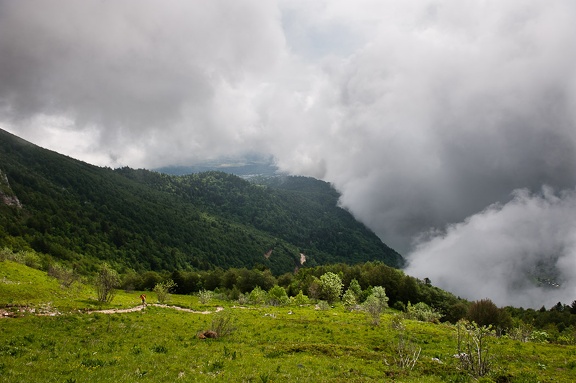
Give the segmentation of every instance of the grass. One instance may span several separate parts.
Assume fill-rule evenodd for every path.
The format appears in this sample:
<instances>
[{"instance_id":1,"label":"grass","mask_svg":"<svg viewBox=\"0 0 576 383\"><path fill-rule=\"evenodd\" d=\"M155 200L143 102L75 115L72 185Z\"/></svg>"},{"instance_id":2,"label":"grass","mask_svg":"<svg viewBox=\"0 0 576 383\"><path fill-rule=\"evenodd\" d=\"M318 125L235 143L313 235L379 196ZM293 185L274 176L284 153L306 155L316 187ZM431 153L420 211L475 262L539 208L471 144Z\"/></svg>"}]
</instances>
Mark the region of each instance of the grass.
<instances>
[{"instance_id":1,"label":"grass","mask_svg":"<svg viewBox=\"0 0 576 383\"><path fill-rule=\"evenodd\" d=\"M233 302L213 301L208 305L201 305L196 297L173 295L170 304L200 310L215 311L216 306L224 307L223 313L230 316L236 331L220 339L198 339L197 334L211 327L216 313L205 315L149 305L144 311L119 314L86 313L81 311L101 308L93 300L94 293L87 285L64 289L44 273L6 261L0 263L0 307L23 304L38 307L48 302L62 314L55 316L39 316L27 314L17 318L0 319L0 382L213 382L379 382L384 381L407 382L571 382L576 381L576 347L536 343L522 343L504 338L491 338L492 372L486 377L475 379L459 369L459 361L452 356L456 353L455 326L405 320L405 330L396 330L391 325L397 312L390 311L383 315L380 326L372 327L364 313L349 312L338 306L326 311L315 310L313 306L266 307L262 306L236 307ZM408 340L423 349L412 370L400 367L396 362L400 339ZM119 292L109 308L128 308L139 304L139 292ZM155 295L147 292L149 304L155 302Z\"/></svg>"}]
</instances>

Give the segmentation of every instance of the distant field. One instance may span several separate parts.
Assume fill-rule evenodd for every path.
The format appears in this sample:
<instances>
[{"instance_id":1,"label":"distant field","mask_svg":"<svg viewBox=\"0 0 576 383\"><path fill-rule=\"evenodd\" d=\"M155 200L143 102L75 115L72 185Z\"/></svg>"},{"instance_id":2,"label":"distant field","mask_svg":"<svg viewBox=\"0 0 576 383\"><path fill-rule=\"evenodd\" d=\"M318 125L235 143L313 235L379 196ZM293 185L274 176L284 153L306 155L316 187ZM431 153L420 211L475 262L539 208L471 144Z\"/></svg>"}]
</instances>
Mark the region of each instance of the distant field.
<instances>
[{"instance_id":1,"label":"distant field","mask_svg":"<svg viewBox=\"0 0 576 383\"><path fill-rule=\"evenodd\" d=\"M83 312L89 310L130 308L139 305L139 292L119 292L112 304L100 306L94 301L94 294L88 286L79 285L65 290L44 273L13 262L0 262L0 306L6 311L15 311L21 304L55 316L39 316L25 311L19 318L0 318L0 382L7 382L246 382L500 382L576 382L576 347L517 341L493 337L488 338L491 368L486 376L475 379L461 369L461 362L453 356L457 351L455 326L399 319L399 313L392 310L385 313L379 326L372 326L363 312L349 312L339 305L327 310L317 310L314 305L273 307L261 306L239 306L233 302L213 300L207 304L200 304L197 297L173 295L170 304L211 313L205 314L181 311L170 308L150 306L141 311L111 314ZM217 339L198 339L198 333L220 326L231 332ZM412 367L399 362L404 352L422 348ZM148 302L155 303L155 295L148 292ZM216 314L216 307L224 308Z\"/></svg>"}]
</instances>

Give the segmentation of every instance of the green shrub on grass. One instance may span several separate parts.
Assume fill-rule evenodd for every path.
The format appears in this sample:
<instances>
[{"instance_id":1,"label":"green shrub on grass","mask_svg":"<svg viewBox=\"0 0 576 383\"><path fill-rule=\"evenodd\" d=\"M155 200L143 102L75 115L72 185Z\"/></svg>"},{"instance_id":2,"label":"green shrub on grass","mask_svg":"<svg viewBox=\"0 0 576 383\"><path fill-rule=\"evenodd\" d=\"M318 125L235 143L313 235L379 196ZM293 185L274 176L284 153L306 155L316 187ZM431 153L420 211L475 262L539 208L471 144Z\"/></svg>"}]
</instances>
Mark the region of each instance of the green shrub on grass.
<instances>
[{"instance_id":1,"label":"green shrub on grass","mask_svg":"<svg viewBox=\"0 0 576 383\"><path fill-rule=\"evenodd\" d=\"M169 279L165 281L160 283L156 284L153 290L157 295L158 303L163 304L169 301L171 294L170 295L171 290L175 288L177 286L175 282L173 280Z\"/></svg>"},{"instance_id":2,"label":"green shrub on grass","mask_svg":"<svg viewBox=\"0 0 576 383\"><path fill-rule=\"evenodd\" d=\"M299 290L299 293L295 296L291 298L291 299L295 305L300 305L298 306L305 305L306 305L310 303L308 296L304 295L302 290Z\"/></svg>"},{"instance_id":3,"label":"green shrub on grass","mask_svg":"<svg viewBox=\"0 0 576 383\"><path fill-rule=\"evenodd\" d=\"M442 315L432 308L425 303L424 302L420 302L414 305L409 302L406 308L405 317L408 319L412 319L425 322L438 322Z\"/></svg>"},{"instance_id":4,"label":"green shrub on grass","mask_svg":"<svg viewBox=\"0 0 576 383\"><path fill-rule=\"evenodd\" d=\"M276 306L289 304L290 300L284 288L276 285L268 291L266 301L269 305Z\"/></svg>"},{"instance_id":5,"label":"green shrub on grass","mask_svg":"<svg viewBox=\"0 0 576 383\"><path fill-rule=\"evenodd\" d=\"M267 293L258 286L257 286L250 292L249 299L250 304L255 304L253 305L262 304L266 301Z\"/></svg>"},{"instance_id":6,"label":"green shrub on grass","mask_svg":"<svg viewBox=\"0 0 576 383\"><path fill-rule=\"evenodd\" d=\"M230 311L221 311L214 314L211 326L211 330L215 332L219 338L232 334L237 328L236 321L234 317Z\"/></svg>"},{"instance_id":7,"label":"green shrub on grass","mask_svg":"<svg viewBox=\"0 0 576 383\"><path fill-rule=\"evenodd\" d=\"M210 302L214 297L214 293L211 291L205 289L201 289L197 294L199 300L202 304L206 304Z\"/></svg>"}]
</instances>

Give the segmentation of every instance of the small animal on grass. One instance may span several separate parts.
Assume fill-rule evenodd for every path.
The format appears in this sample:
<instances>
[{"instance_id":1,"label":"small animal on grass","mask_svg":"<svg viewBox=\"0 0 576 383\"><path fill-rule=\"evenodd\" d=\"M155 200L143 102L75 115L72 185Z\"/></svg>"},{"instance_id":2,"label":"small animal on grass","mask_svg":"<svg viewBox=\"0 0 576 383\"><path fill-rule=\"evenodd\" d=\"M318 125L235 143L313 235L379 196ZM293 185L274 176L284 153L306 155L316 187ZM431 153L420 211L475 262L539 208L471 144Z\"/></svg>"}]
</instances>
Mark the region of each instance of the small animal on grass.
<instances>
[{"instance_id":1,"label":"small animal on grass","mask_svg":"<svg viewBox=\"0 0 576 383\"><path fill-rule=\"evenodd\" d=\"M198 333L198 337L199 339L216 338L218 337L218 335L215 331L209 330Z\"/></svg>"}]
</instances>

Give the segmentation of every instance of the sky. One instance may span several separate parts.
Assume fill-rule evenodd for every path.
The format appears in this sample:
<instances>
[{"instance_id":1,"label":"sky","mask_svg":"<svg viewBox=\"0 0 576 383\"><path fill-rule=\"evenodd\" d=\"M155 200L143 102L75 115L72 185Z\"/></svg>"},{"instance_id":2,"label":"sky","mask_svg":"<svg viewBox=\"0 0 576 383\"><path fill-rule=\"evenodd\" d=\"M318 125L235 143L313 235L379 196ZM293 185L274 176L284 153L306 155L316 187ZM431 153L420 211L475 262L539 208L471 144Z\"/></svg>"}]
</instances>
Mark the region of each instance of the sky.
<instances>
[{"instance_id":1,"label":"sky","mask_svg":"<svg viewBox=\"0 0 576 383\"><path fill-rule=\"evenodd\" d=\"M497 304L539 308L576 300L576 167L576 2L569 0L429 0L266 0L159 1L155 0L0 0L0 127L45 148L100 166L154 169L166 165L189 165L208 160L256 153L272 157L282 171L315 177L332 183L341 194L340 203L409 261L406 272L471 300L490 298ZM536 287L534 274L544 266L561 287Z\"/></svg>"}]
</instances>

